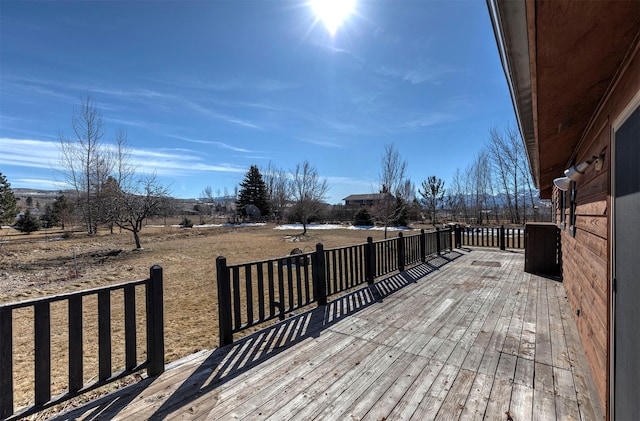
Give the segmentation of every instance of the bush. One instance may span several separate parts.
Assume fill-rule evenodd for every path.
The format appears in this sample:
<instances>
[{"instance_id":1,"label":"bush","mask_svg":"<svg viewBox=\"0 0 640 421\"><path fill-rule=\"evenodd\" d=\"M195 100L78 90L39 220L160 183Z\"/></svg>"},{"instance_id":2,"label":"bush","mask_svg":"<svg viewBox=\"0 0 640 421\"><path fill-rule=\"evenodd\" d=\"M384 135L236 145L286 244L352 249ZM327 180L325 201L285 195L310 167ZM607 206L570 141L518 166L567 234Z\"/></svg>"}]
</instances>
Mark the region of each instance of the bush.
<instances>
[{"instance_id":1,"label":"bush","mask_svg":"<svg viewBox=\"0 0 640 421\"><path fill-rule=\"evenodd\" d=\"M36 217L28 210L21 214L17 221L16 220L15 228L22 232L26 233L30 233L36 231L40 229L40 223Z\"/></svg>"},{"instance_id":2,"label":"bush","mask_svg":"<svg viewBox=\"0 0 640 421\"><path fill-rule=\"evenodd\" d=\"M189 219L186 217L185 216L180 224L181 227L186 228L192 228L193 226L193 222Z\"/></svg>"},{"instance_id":3,"label":"bush","mask_svg":"<svg viewBox=\"0 0 640 421\"><path fill-rule=\"evenodd\" d=\"M374 225L374 221L369 213L366 208L362 208L355 214L354 219L354 225L359 226L370 226Z\"/></svg>"}]
</instances>

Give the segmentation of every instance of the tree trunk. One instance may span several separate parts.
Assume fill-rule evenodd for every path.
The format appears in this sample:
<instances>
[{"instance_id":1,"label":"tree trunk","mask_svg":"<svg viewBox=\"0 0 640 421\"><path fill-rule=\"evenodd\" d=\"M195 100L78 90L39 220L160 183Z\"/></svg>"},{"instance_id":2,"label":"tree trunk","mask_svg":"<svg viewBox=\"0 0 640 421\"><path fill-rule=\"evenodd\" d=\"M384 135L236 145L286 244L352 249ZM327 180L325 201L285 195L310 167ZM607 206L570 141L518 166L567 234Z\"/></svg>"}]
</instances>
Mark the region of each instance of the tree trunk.
<instances>
[{"instance_id":1,"label":"tree trunk","mask_svg":"<svg viewBox=\"0 0 640 421\"><path fill-rule=\"evenodd\" d=\"M136 249L141 249L141 245L139 236L139 232L137 230L133 230L134 240L135 238Z\"/></svg>"}]
</instances>

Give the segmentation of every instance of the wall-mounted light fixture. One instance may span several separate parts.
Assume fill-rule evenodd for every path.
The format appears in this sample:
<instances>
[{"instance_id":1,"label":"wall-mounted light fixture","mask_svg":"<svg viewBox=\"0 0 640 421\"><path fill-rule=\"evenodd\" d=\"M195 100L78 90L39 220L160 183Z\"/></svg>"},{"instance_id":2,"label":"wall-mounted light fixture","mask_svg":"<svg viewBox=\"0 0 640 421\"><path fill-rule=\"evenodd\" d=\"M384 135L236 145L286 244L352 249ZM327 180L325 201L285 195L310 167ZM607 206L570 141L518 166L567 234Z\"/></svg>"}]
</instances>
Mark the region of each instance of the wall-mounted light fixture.
<instances>
[{"instance_id":1,"label":"wall-mounted light fixture","mask_svg":"<svg viewBox=\"0 0 640 421\"><path fill-rule=\"evenodd\" d=\"M592 156L592 158L579 164L575 165L564 171L565 176L553 180L554 185L561 190L566 191L569 189L571 181L575 181L579 180L588 166L595 162L596 165L595 168L598 171L602 169L603 165L604 154L597 156Z\"/></svg>"}]
</instances>

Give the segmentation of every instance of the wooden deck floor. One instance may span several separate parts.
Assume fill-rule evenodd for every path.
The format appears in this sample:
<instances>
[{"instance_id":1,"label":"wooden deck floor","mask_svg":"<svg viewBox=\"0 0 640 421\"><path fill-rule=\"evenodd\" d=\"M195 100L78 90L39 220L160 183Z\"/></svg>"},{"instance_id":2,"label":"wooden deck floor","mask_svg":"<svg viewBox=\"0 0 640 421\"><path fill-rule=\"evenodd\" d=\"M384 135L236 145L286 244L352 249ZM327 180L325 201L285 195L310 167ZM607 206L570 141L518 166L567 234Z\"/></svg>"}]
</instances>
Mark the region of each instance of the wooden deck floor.
<instances>
[{"instance_id":1,"label":"wooden deck floor","mask_svg":"<svg viewBox=\"0 0 640 421\"><path fill-rule=\"evenodd\" d=\"M159 378L147 380L61 416L57 419L144 419L395 420L466 419L506 420L508 410L514 420L597 420L603 418L561 283L524 273L523 253L477 250L459 250L378 283L375 289L363 290L240 340L228 347L200 354L171 367Z\"/></svg>"}]
</instances>

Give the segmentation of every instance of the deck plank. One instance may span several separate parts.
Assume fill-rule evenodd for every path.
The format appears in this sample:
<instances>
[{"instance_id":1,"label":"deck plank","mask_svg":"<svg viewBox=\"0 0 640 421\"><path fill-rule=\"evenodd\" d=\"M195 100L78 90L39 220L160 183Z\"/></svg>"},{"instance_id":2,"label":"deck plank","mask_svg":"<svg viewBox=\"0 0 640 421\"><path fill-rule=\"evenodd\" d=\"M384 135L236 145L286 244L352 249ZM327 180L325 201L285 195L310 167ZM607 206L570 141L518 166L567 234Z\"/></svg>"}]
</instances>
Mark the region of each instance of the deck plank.
<instances>
[{"instance_id":1,"label":"deck plank","mask_svg":"<svg viewBox=\"0 0 640 421\"><path fill-rule=\"evenodd\" d=\"M561 283L522 272L524 261L522 253L475 249L456 251L447 255L454 260L438 259L437 265L422 264L373 286L383 294L376 302L369 288L331 302L326 307L299 314L220 349L194 356L155 378L144 381L58 417L59 421L70 419L162 419L173 420L252 419L346 419L485 420L505 419L508 410L514 419L603 419L603 411L597 400L576 327Z\"/></svg>"}]
</instances>

